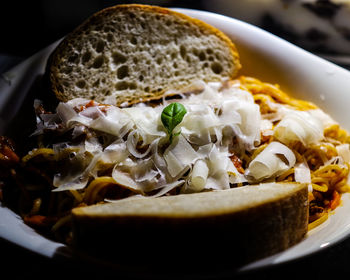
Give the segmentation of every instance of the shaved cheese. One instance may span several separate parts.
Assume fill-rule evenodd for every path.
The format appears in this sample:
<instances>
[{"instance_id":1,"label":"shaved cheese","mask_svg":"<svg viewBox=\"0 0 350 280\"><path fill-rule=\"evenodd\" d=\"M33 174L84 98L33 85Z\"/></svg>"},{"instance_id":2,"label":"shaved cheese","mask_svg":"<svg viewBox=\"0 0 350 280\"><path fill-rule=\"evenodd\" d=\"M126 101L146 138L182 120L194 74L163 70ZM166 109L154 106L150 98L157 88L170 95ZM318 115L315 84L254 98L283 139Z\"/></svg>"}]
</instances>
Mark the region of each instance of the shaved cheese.
<instances>
[{"instance_id":1,"label":"shaved cheese","mask_svg":"<svg viewBox=\"0 0 350 280\"><path fill-rule=\"evenodd\" d=\"M205 189L212 190L221 190L230 188L229 183L229 177L226 171L222 170L221 170L213 174L212 173L210 177L208 177L205 187Z\"/></svg>"},{"instance_id":2,"label":"shaved cheese","mask_svg":"<svg viewBox=\"0 0 350 280\"><path fill-rule=\"evenodd\" d=\"M209 169L205 161L203 160L197 160L193 167L192 173L191 173L190 177L190 181L189 188L191 191L198 192L204 189L208 177Z\"/></svg>"},{"instance_id":3,"label":"shaved cheese","mask_svg":"<svg viewBox=\"0 0 350 280\"><path fill-rule=\"evenodd\" d=\"M70 190L77 190L85 188L88 182L88 178L86 177L81 177L80 175L73 177L65 177L64 179L60 178L60 174L56 174L54 178L54 186L58 186L57 187L56 189L53 189L53 192L63 191Z\"/></svg>"},{"instance_id":4,"label":"shaved cheese","mask_svg":"<svg viewBox=\"0 0 350 280\"><path fill-rule=\"evenodd\" d=\"M240 83L231 84L231 86L227 87L225 87L222 91L222 95L225 97L231 97L233 96L238 100L246 102L253 104L254 102L254 98L252 94L248 91L244 90L240 88Z\"/></svg>"},{"instance_id":5,"label":"shaved cheese","mask_svg":"<svg viewBox=\"0 0 350 280\"><path fill-rule=\"evenodd\" d=\"M153 181L156 185L157 181L155 177L159 174L159 171L155 170L154 167L153 161L150 159L146 159L144 160L138 160L136 165L130 170L130 174L134 179L136 182L140 182L149 181L149 182Z\"/></svg>"},{"instance_id":6,"label":"shaved cheese","mask_svg":"<svg viewBox=\"0 0 350 280\"><path fill-rule=\"evenodd\" d=\"M112 177L116 182L119 185L131 190L135 191L135 192L144 194L144 189L142 184L137 182L131 178L129 173L120 171L117 167L117 165L116 165L112 172Z\"/></svg>"},{"instance_id":7,"label":"shaved cheese","mask_svg":"<svg viewBox=\"0 0 350 280\"><path fill-rule=\"evenodd\" d=\"M203 145L207 144L211 142L211 133L213 132L213 128L219 124L219 120L212 109L204 105L197 104L195 105L187 105L186 107L187 113L184 118L180 126L182 134L189 140L192 144Z\"/></svg>"},{"instance_id":8,"label":"shaved cheese","mask_svg":"<svg viewBox=\"0 0 350 280\"><path fill-rule=\"evenodd\" d=\"M151 146L148 147L147 150L142 153L141 153L137 150L137 146L139 142L140 138L143 144L143 139L138 130L135 130L128 134L126 145L127 144L128 151L134 156L138 158L142 158L146 156L150 151L151 150Z\"/></svg>"},{"instance_id":9,"label":"shaved cheese","mask_svg":"<svg viewBox=\"0 0 350 280\"><path fill-rule=\"evenodd\" d=\"M294 153L286 146L278 142L271 142L249 165L246 175L251 181L260 181L264 179L274 177L280 174L294 166L296 159Z\"/></svg>"},{"instance_id":10,"label":"shaved cheese","mask_svg":"<svg viewBox=\"0 0 350 280\"><path fill-rule=\"evenodd\" d=\"M252 148L260 143L260 123L261 119L259 106L256 104L246 102L240 105L242 106L236 110L241 116L241 123L238 125L242 133L238 136L245 145L248 150L251 150Z\"/></svg>"},{"instance_id":11,"label":"shaved cheese","mask_svg":"<svg viewBox=\"0 0 350 280\"><path fill-rule=\"evenodd\" d=\"M70 106L66 103L60 102L57 107L56 110L56 111L58 115L62 121L63 123L67 124L68 120L69 121L73 118L77 116L77 112Z\"/></svg>"},{"instance_id":12,"label":"shaved cheese","mask_svg":"<svg viewBox=\"0 0 350 280\"><path fill-rule=\"evenodd\" d=\"M102 147L97 138L89 138L84 141L84 147L85 151L90 153L91 154L98 154L102 152Z\"/></svg>"},{"instance_id":13,"label":"shaved cheese","mask_svg":"<svg viewBox=\"0 0 350 280\"><path fill-rule=\"evenodd\" d=\"M228 154L227 149L221 149L221 150L214 145L213 145L211 150L209 154L209 164L212 175L213 174L220 172L223 170L227 171L228 164L230 161L229 156L229 152Z\"/></svg>"},{"instance_id":14,"label":"shaved cheese","mask_svg":"<svg viewBox=\"0 0 350 280\"><path fill-rule=\"evenodd\" d=\"M89 127L96 130L120 137L124 137L132 128L133 124L128 116L120 109L116 107L112 107L107 110L106 115L101 115L97 118L91 121Z\"/></svg>"},{"instance_id":15,"label":"shaved cheese","mask_svg":"<svg viewBox=\"0 0 350 280\"><path fill-rule=\"evenodd\" d=\"M154 163L157 169L162 170L164 173L167 169L167 165L165 160L163 156L160 155L159 148L159 143L161 143L161 139L158 139L157 142L154 143L154 145L152 145L152 156L151 156Z\"/></svg>"},{"instance_id":16,"label":"shaved cheese","mask_svg":"<svg viewBox=\"0 0 350 280\"><path fill-rule=\"evenodd\" d=\"M264 119L262 120L261 121L260 126L260 130L262 134L262 135L266 136L270 136L273 135L273 124L270 120Z\"/></svg>"},{"instance_id":17,"label":"shaved cheese","mask_svg":"<svg viewBox=\"0 0 350 280\"><path fill-rule=\"evenodd\" d=\"M295 181L301 183L311 183L311 173L309 167L308 167L306 162L304 163L305 162L297 164L294 168L294 173Z\"/></svg>"},{"instance_id":18,"label":"shaved cheese","mask_svg":"<svg viewBox=\"0 0 350 280\"><path fill-rule=\"evenodd\" d=\"M123 110L131 119L138 130L141 130L141 133L145 136L143 140L145 144L149 144L154 138L154 136L163 137L161 136L166 136L166 133L162 127L160 120L160 116L161 112L160 108L144 107L138 107L124 108Z\"/></svg>"},{"instance_id":19,"label":"shaved cheese","mask_svg":"<svg viewBox=\"0 0 350 280\"><path fill-rule=\"evenodd\" d=\"M129 154L128 150L126 148L126 143L121 141L122 140L118 140L116 141L105 148L101 156L101 161L105 163L110 163L123 162L127 157L128 159Z\"/></svg>"},{"instance_id":20,"label":"shaved cheese","mask_svg":"<svg viewBox=\"0 0 350 280\"><path fill-rule=\"evenodd\" d=\"M87 185L90 173L94 168L99 159L99 153L89 158L85 153L79 152L73 156L75 157L69 158L70 164L66 166L67 169L65 174L59 173L54 176L53 185L57 188L52 191L57 191L74 190L83 189Z\"/></svg>"},{"instance_id":21,"label":"shaved cheese","mask_svg":"<svg viewBox=\"0 0 350 280\"><path fill-rule=\"evenodd\" d=\"M209 154L209 174L210 176L207 181L205 188L212 189L225 189L229 188L229 175L228 173L231 168L232 164L231 160L229 159L227 149L218 149L214 144Z\"/></svg>"},{"instance_id":22,"label":"shaved cheese","mask_svg":"<svg viewBox=\"0 0 350 280\"><path fill-rule=\"evenodd\" d=\"M236 100L232 100L230 99L223 102L220 108L221 109L220 120L224 125L241 124L242 124L242 118L240 112L236 110L240 103Z\"/></svg>"},{"instance_id":23,"label":"shaved cheese","mask_svg":"<svg viewBox=\"0 0 350 280\"><path fill-rule=\"evenodd\" d=\"M320 109L314 109L309 111L310 114L321 122L323 126L323 128L326 128L332 125L337 124L330 116Z\"/></svg>"},{"instance_id":24,"label":"shaved cheese","mask_svg":"<svg viewBox=\"0 0 350 280\"><path fill-rule=\"evenodd\" d=\"M167 193L173 189L183 184L184 184L185 181L183 180L177 180L179 181L175 181L171 183L164 185L160 191L155 194L149 197L158 197L163 195Z\"/></svg>"},{"instance_id":25,"label":"shaved cheese","mask_svg":"<svg viewBox=\"0 0 350 280\"><path fill-rule=\"evenodd\" d=\"M338 155L342 158L344 162L350 162L350 151L349 144L339 144L341 145L337 145L336 148Z\"/></svg>"},{"instance_id":26,"label":"shaved cheese","mask_svg":"<svg viewBox=\"0 0 350 280\"><path fill-rule=\"evenodd\" d=\"M321 121L315 117L310 113L306 111L294 111L287 114L279 123L274 130L274 135L278 140L287 145L291 144L294 142L300 142L305 145L316 143L323 139L323 125Z\"/></svg>"},{"instance_id":27,"label":"shaved cheese","mask_svg":"<svg viewBox=\"0 0 350 280\"><path fill-rule=\"evenodd\" d=\"M250 93L240 89L236 84L219 92L215 85L210 85L205 87L204 91L200 94L192 95L187 99L180 101L185 105L188 112L180 126L184 135L191 143L199 145L204 145L211 142L214 135L219 143L226 134L230 133L229 137L237 137L244 148L251 149L260 142L260 123L261 119L259 106L254 103L254 99ZM227 130L228 126L232 130Z\"/></svg>"},{"instance_id":28,"label":"shaved cheese","mask_svg":"<svg viewBox=\"0 0 350 280\"><path fill-rule=\"evenodd\" d=\"M64 103L60 102L56 110L58 115L62 121L67 127L71 127L75 125L77 123L85 126L89 126L91 122L91 119L87 117L83 116L81 116L75 111L73 107L69 106L69 104L68 103Z\"/></svg>"},{"instance_id":29,"label":"shaved cheese","mask_svg":"<svg viewBox=\"0 0 350 280\"><path fill-rule=\"evenodd\" d=\"M295 154L286 146L298 142L307 145L317 143L323 139L323 129L335 122L321 110L298 111L284 104L269 102L271 112L262 116L253 96L249 91L242 89L239 81L232 83L210 83L198 82L203 92L190 94L179 94L182 98L175 101L182 104L187 111L182 120L174 129L174 134L170 142L168 132L161 122L161 114L166 105L175 100L167 101L164 97L163 104L152 106L145 104L139 104L129 108L119 108L115 106L99 104L93 101L79 98L59 103L55 114L42 114L37 117L37 129L33 135L42 134L46 129L57 130L61 133L71 133L73 141L53 144L54 158L63 162L59 165L64 167L54 177L55 191L84 189L90 181L102 174L108 173L118 185L131 190L136 193L151 196L161 196L178 187L184 192L199 192L205 190L218 190L230 188L234 184L258 182L268 179L272 179L293 167L296 182L311 183L310 172L307 164L296 164ZM279 141L272 142L254 159L250 163L242 175L242 168L237 168L230 158L233 153L238 156L247 155L259 146L261 135L265 137L272 136ZM324 164L331 164L336 161L342 163L350 161L350 152L348 144L335 145L338 154ZM37 101L35 106L39 108L41 102Z\"/></svg>"},{"instance_id":30,"label":"shaved cheese","mask_svg":"<svg viewBox=\"0 0 350 280\"><path fill-rule=\"evenodd\" d=\"M79 115L82 116L92 119L96 119L104 116L104 113L100 110L98 106L91 106L93 107L88 107L80 112Z\"/></svg>"},{"instance_id":31,"label":"shaved cheese","mask_svg":"<svg viewBox=\"0 0 350 280\"><path fill-rule=\"evenodd\" d=\"M164 158L166 162L167 166L169 172L172 177L176 177L178 174L183 173L189 169L190 165L196 161L199 157L198 153L197 153L182 135L180 134L169 146L164 153Z\"/></svg>"}]
</instances>

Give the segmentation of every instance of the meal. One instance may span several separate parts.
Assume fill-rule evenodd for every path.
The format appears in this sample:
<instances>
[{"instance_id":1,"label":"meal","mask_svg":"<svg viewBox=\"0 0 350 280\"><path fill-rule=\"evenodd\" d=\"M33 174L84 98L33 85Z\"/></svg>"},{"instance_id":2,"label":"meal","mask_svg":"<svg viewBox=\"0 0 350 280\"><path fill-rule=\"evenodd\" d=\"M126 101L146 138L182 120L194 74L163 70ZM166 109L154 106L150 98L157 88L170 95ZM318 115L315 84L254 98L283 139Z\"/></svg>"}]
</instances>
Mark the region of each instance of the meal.
<instances>
[{"instance_id":1,"label":"meal","mask_svg":"<svg viewBox=\"0 0 350 280\"><path fill-rule=\"evenodd\" d=\"M34 105L36 128L28 138L36 143L22 154L15 147L16 142L4 136L0 138L1 200L21 215L25 223L41 232L78 250L102 256L132 258L136 249L140 260L151 252L176 255L185 252L189 258L206 257L209 253L230 250L243 263L268 256L286 249L302 240L310 229L325 221L330 213L340 205L342 193L349 191L348 181L350 154L348 133L325 112L310 102L292 98L278 86L250 77L237 75L240 68L239 56L235 46L227 36L217 29L203 22L164 8L142 5L118 5L96 13L66 37L50 56L47 67L50 89L46 91L56 96L56 105L36 98Z\"/></svg>"}]
</instances>

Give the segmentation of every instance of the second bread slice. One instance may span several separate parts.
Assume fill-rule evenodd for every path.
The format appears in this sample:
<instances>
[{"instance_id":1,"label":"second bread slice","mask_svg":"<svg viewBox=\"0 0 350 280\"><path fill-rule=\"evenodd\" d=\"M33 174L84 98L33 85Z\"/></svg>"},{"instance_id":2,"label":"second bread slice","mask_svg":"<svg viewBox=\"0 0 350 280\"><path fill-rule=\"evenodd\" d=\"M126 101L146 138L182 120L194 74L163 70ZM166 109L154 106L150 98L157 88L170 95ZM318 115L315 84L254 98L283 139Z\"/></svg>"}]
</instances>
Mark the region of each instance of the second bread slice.
<instances>
[{"instance_id":1,"label":"second bread slice","mask_svg":"<svg viewBox=\"0 0 350 280\"><path fill-rule=\"evenodd\" d=\"M200 262L214 258L227 256L238 264L246 263L284 250L300 241L306 235L308 222L308 205L307 186L303 184L281 183L268 183L254 186L247 186L225 190L154 198L139 198L123 200L113 203L77 208L73 209L73 216L74 244L79 249L103 256L122 258L135 256L138 260L146 261L148 255L156 252L166 259L177 254L182 258L190 258Z\"/></svg>"},{"instance_id":2,"label":"second bread slice","mask_svg":"<svg viewBox=\"0 0 350 280\"><path fill-rule=\"evenodd\" d=\"M240 67L238 54L234 45L228 37L217 29L201 21L165 8L137 4L132 5L118 5L101 11L95 14L65 38L52 55L48 66L52 88L59 100L66 101L73 98L81 97L95 100L99 102L121 105L127 105L160 97L169 90L183 90L198 80L209 81L215 81L234 77Z\"/></svg>"}]
</instances>

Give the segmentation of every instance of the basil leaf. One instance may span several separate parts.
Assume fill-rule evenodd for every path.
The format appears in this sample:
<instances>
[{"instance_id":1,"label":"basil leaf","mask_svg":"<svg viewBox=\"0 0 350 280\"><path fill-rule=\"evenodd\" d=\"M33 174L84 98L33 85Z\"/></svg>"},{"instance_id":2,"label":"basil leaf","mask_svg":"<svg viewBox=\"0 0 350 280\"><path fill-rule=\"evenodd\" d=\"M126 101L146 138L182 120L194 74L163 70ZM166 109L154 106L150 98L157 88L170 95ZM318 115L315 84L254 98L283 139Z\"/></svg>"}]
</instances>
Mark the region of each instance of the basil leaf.
<instances>
[{"instance_id":1,"label":"basil leaf","mask_svg":"<svg viewBox=\"0 0 350 280\"><path fill-rule=\"evenodd\" d=\"M182 104L175 102L174 102L165 107L162 112L161 116L161 120L164 126L167 130L170 135L171 136L172 136L172 132L175 127L182 121L184 116L187 112L185 108Z\"/></svg>"}]
</instances>

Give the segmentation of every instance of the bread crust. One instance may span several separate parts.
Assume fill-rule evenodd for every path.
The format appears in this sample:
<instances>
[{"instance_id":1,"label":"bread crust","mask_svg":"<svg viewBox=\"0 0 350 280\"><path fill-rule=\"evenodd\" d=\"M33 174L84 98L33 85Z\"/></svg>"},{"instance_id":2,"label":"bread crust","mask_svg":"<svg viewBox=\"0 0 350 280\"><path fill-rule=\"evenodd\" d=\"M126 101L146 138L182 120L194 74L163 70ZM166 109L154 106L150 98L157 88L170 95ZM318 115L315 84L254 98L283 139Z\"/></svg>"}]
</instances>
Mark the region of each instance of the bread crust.
<instances>
[{"instance_id":1,"label":"bread crust","mask_svg":"<svg viewBox=\"0 0 350 280\"><path fill-rule=\"evenodd\" d=\"M123 257L127 256L132 257L136 250L143 262L149 253L162 254L168 262L168 257L182 255L186 251L186 258L200 262L211 259L211 256L219 256L220 261L229 253L229 262L238 266L282 251L301 241L307 232L308 219L307 186L301 185L287 195L247 207L238 211L226 211L194 216L189 215L169 215L163 216L149 215L116 215L96 216L85 213L77 208L73 212L74 246L80 250L109 259L118 258L119 254L108 254L116 251L121 252Z\"/></svg>"},{"instance_id":2,"label":"bread crust","mask_svg":"<svg viewBox=\"0 0 350 280\"><path fill-rule=\"evenodd\" d=\"M48 65L47 69L49 72L50 87L58 99L65 102L72 98L64 92L64 88L62 84L62 79L60 79L60 72L59 65L62 64L62 58L67 56L66 50L69 49L69 45L72 44L72 40L81 34L92 25L104 18L115 13L122 12L148 12L167 16L171 16L182 19L190 24L194 24L205 34L210 35L214 35L219 38L226 47L232 58L234 67L229 71L231 71L227 78L234 78L241 66L239 60L239 56L236 48L234 44L224 33L210 25L202 21L166 8L139 4L126 4L124 5L118 5L104 9L94 14L79 26L72 32L66 36L64 40L62 41L51 55L48 61ZM116 101L116 106L126 102L129 106L131 104L160 98L166 91L147 94L148 95L140 100L136 95L134 100L123 100L123 97Z\"/></svg>"}]
</instances>

